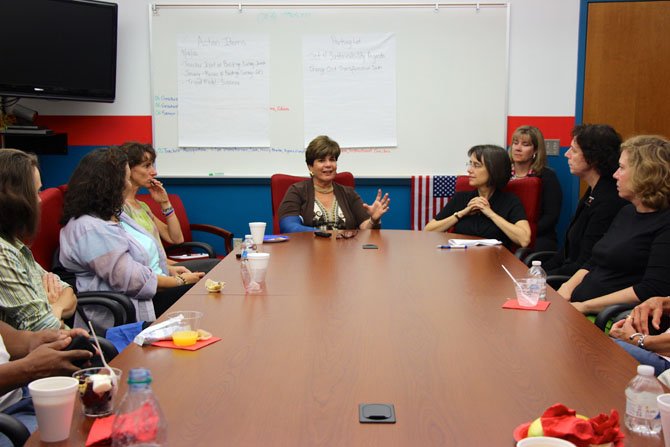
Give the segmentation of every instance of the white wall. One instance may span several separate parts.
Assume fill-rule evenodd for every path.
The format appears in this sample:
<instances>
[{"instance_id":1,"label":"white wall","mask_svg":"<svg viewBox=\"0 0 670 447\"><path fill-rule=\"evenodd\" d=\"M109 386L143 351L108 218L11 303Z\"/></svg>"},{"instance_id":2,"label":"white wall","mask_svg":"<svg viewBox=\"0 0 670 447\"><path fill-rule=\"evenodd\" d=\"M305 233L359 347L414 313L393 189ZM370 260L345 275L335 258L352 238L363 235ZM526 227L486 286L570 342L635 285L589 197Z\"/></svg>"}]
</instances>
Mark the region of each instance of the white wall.
<instances>
[{"instance_id":1,"label":"white wall","mask_svg":"<svg viewBox=\"0 0 670 447\"><path fill-rule=\"evenodd\" d=\"M510 30L509 104L508 116L573 116L575 112L576 82L578 43L579 0L510 0L511 7ZM62 101L22 100L23 104L35 109L42 115L151 115L149 71L149 0L118 0L119 16L117 74L117 91L115 104L106 104ZM288 3L280 0L245 1L245 3ZM313 3L319 1L311 0L293 0L289 3ZM186 2L199 3L193 0L182 0ZM421 3L419 0L404 0ZM374 3L388 3L378 0Z\"/></svg>"}]
</instances>

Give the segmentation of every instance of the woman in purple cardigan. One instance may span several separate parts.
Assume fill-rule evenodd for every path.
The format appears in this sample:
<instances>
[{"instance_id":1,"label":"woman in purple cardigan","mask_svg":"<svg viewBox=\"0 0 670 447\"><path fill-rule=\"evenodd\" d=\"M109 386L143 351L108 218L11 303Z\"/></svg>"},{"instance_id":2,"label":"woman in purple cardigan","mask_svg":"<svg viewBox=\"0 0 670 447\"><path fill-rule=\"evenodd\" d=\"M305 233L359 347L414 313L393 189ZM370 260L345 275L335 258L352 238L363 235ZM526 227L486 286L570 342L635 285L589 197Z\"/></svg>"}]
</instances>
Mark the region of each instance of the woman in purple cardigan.
<instances>
[{"instance_id":1,"label":"woman in purple cardigan","mask_svg":"<svg viewBox=\"0 0 670 447\"><path fill-rule=\"evenodd\" d=\"M60 234L60 261L66 269L75 273L78 291L105 290L120 292L128 296L135 304L138 321L152 321L178 300L186 290L203 276L203 272L191 272L184 267L168 267L165 258L156 247L151 235L122 212L125 190L130 187L129 178L130 174L126 154L117 147L96 149L83 158L71 177L66 194L62 221L65 225Z\"/></svg>"}]
</instances>

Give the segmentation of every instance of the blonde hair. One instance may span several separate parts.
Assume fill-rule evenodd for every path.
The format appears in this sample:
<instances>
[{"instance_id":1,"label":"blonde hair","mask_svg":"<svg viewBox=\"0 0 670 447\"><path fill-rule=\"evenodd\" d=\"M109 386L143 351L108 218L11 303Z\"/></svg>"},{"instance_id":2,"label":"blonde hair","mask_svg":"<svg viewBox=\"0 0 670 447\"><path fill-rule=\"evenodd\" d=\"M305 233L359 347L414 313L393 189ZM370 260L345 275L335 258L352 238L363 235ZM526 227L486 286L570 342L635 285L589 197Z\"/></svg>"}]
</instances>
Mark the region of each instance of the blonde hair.
<instances>
[{"instance_id":1,"label":"blonde hair","mask_svg":"<svg viewBox=\"0 0 670 447\"><path fill-rule=\"evenodd\" d=\"M631 180L631 188L642 204L656 210L663 210L669 208L670 190L670 141L664 137L651 135L634 136L621 144L621 152L627 152L629 166L632 171Z\"/></svg>"},{"instance_id":2,"label":"blonde hair","mask_svg":"<svg viewBox=\"0 0 670 447\"><path fill-rule=\"evenodd\" d=\"M516 138L527 137L530 141L535 151L535 156L530 168L536 173L540 173L546 166L547 157L546 152L545 141L542 132L537 127L526 125L517 128L512 135L512 141ZM511 152L509 153L510 159L513 163Z\"/></svg>"}]
</instances>

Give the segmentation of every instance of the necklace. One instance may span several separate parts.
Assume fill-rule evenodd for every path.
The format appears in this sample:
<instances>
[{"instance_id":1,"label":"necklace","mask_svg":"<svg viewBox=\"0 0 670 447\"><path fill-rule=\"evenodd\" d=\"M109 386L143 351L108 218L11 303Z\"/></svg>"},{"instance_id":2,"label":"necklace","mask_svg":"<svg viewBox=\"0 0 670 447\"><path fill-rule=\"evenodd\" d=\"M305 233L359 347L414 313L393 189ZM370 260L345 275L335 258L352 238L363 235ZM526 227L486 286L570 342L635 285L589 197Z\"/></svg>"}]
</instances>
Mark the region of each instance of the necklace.
<instances>
[{"instance_id":1,"label":"necklace","mask_svg":"<svg viewBox=\"0 0 670 447\"><path fill-rule=\"evenodd\" d=\"M314 188L316 192L324 194L328 194L333 192L333 186L331 183L328 187L324 188L321 187L315 184L314 183Z\"/></svg>"}]
</instances>

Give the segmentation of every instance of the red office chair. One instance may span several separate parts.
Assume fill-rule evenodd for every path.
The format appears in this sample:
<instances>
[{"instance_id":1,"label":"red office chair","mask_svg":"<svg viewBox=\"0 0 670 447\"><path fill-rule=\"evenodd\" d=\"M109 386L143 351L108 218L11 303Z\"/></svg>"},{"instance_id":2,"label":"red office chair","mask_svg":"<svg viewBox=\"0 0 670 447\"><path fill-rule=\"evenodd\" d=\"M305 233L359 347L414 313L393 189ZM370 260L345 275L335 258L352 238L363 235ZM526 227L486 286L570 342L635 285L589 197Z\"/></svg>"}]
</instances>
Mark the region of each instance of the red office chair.
<instances>
[{"instance_id":1,"label":"red office chair","mask_svg":"<svg viewBox=\"0 0 670 447\"><path fill-rule=\"evenodd\" d=\"M280 232L279 223L277 212L281 203L283 200L289 187L293 184L308 179L308 177L302 177L283 174L272 174L270 186L271 186L272 211L273 217L273 230L274 234L278 234ZM334 181L339 184L345 186L355 187L355 180L353 174L349 172L341 172L336 174Z\"/></svg>"},{"instance_id":2,"label":"red office chair","mask_svg":"<svg viewBox=\"0 0 670 447\"><path fill-rule=\"evenodd\" d=\"M233 249L233 233L217 226L206 224L190 224L183 202L177 194L168 194L169 199L172 206L179 221L185 243L173 245L163 241L166 252L173 255L177 253L191 253L190 247L198 247L204 250L212 257L222 258L226 255L216 255L215 251L209 244L193 241L192 231L200 231L209 233L223 238L226 254L231 253ZM160 205L153 200L149 194L137 194L137 199L146 203L149 207L154 215L165 222Z\"/></svg>"},{"instance_id":3,"label":"red office chair","mask_svg":"<svg viewBox=\"0 0 670 447\"><path fill-rule=\"evenodd\" d=\"M539 219L542 183L540 178L536 177L526 177L524 178L509 181L503 191L509 192L515 194L520 200L524 208L531 230L531 240L529 247L533 247L537 233L537 225ZM468 176L458 176L456 182L455 191L457 192L474 190L475 188L469 185Z\"/></svg>"}]
</instances>

